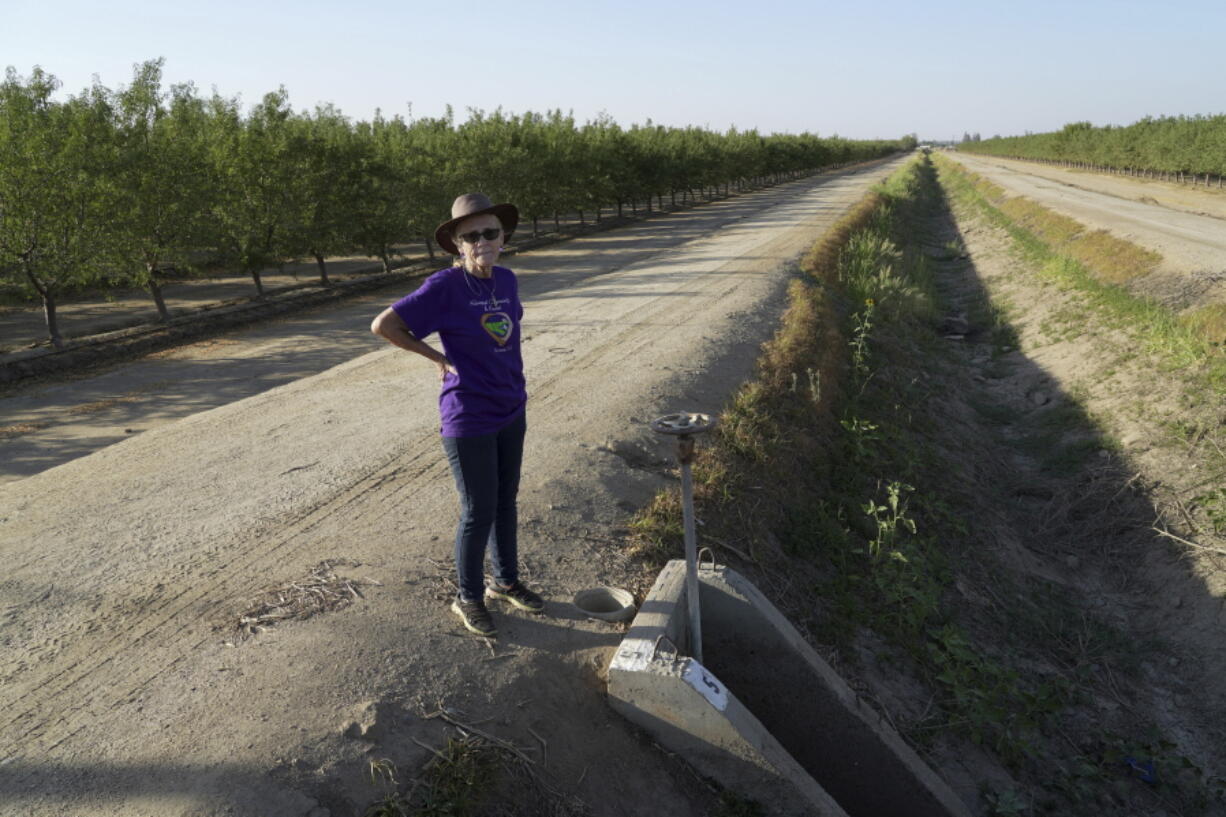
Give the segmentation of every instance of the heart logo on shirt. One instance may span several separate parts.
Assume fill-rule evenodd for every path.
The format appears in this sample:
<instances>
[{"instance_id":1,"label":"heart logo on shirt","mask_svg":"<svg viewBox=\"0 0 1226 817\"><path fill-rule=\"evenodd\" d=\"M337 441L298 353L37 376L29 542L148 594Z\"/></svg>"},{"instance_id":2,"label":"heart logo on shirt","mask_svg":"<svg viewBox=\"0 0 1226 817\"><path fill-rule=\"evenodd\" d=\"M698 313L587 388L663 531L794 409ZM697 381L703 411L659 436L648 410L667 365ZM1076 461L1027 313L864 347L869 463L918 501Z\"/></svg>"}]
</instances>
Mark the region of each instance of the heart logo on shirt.
<instances>
[{"instance_id":1,"label":"heart logo on shirt","mask_svg":"<svg viewBox=\"0 0 1226 817\"><path fill-rule=\"evenodd\" d=\"M502 347L509 340L513 326L510 316L503 312L485 313L481 319L482 328Z\"/></svg>"}]
</instances>

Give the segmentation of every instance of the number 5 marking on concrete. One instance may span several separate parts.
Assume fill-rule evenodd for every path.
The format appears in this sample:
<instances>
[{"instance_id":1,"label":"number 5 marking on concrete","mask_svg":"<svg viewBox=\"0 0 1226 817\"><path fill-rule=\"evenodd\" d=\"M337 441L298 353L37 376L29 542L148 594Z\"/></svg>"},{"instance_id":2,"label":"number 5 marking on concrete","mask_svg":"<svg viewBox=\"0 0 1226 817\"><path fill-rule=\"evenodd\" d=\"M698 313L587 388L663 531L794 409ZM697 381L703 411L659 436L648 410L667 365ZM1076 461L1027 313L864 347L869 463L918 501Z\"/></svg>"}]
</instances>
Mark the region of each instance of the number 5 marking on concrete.
<instances>
[{"instance_id":1,"label":"number 5 marking on concrete","mask_svg":"<svg viewBox=\"0 0 1226 817\"><path fill-rule=\"evenodd\" d=\"M700 664L692 659L688 662L683 672L683 679L719 711L724 711L728 703L728 693L721 683Z\"/></svg>"}]
</instances>

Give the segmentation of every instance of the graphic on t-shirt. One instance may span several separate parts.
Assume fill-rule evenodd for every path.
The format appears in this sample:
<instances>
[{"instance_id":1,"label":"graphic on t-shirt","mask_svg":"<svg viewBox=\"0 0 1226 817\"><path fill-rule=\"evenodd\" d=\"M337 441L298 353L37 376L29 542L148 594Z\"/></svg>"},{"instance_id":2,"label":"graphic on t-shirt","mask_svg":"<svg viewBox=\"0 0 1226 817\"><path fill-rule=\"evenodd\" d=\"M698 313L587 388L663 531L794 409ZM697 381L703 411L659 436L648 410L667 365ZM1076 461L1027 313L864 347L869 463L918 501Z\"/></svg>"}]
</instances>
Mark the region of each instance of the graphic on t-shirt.
<instances>
[{"instance_id":1,"label":"graphic on t-shirt","mask_svg":"<svg viewBox=\"0 0 1226 817\"><path fill-rule=\"evenodd\" d=\"M484 313L481 320L482 328L501 346L506 344L510 337L513 326L510 316L503 312Z\"/></svg>"}]
</instances>

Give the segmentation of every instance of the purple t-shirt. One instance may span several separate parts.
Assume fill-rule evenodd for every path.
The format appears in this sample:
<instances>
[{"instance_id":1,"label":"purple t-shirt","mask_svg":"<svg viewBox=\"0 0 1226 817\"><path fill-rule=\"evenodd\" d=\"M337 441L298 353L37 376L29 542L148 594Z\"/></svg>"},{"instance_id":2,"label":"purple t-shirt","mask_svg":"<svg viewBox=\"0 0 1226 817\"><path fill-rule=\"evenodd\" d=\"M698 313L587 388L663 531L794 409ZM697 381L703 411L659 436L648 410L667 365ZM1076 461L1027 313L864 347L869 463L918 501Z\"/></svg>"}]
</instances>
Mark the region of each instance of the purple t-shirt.
<instances>
[{"instance_id":1,"label":"purple t-shirt","mask_svg":"<svg viewBox=\"0 0 1226 817\"><path fill-rule=\"evenodd\" d=\"M500 430L524 411L527 398L521 353L519 328L523 314L516 277L510 269L495 266L489 279L476 278L457 266L434 273L417 289L391 306L415 338L422 339L437 331L445 354L459 374L446 374L439 399L442 437L462 437L482 435Z\"/></svg>"}]
</instances>

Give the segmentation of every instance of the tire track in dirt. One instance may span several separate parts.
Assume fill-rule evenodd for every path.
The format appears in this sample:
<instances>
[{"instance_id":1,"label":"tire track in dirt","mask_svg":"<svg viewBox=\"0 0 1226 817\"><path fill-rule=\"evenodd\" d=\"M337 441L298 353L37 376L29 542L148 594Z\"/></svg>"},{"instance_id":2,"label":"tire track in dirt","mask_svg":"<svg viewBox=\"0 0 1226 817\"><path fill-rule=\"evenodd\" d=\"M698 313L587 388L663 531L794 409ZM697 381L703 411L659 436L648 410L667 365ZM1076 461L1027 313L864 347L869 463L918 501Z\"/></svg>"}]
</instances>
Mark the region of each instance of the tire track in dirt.
<instances>
[{"instance_id":1,"label":"tire track in dirt","mask_svg":"<svg viewBox=\"0 0 1226 817\"><path fill-rule=\"evenodd\" d=\"M121 655L141 650L136 665L154 663L162 667L133 686L129 679L142 673L134 669L106 679L107 689L118 689L117 701L129 696L179 662L206 641L216 640L217 634L210 629L206 635L192 639L185 648L173 650L168 661L157 661L158 645L174 643L177 636L198 632L201 622L213 621L219 611L234 599L254 595L266 582L252 578L235 586L235 576L265 576L282 558L287 547L319 524L397 478L413 481L426 476L436 480L445 468L437 461L435 440L415 444L410 452L400 454L327 504L309 509L295 518L285 519L271 544L246 559L204 565L218 579L199 584L192 575L183 576L189 589L127 621L122 635L117 635L91 652L88 660L75 661L50 675L24 678L22 683L6 683L17 694L6 702L6 706L19 705L37 693L35 704L14 716L0 729L5 731L42 708L75 692L74 704L53 707L60 716L56 723L70 723L72 714L89 709L97 698L105 694L101 686L81 693L77 686L113 665ZM14 743L0 746L0 752L10 752L20 745L28 752L32 740L45 737L37 723L14 737ZM79 729L42 748L49 751ZM429 457L416 471L408 472L408 466ZM251 554L240 547L238 554Z\"/></svg>"}]
</instances>

